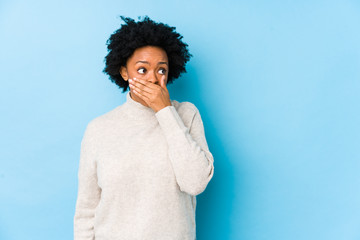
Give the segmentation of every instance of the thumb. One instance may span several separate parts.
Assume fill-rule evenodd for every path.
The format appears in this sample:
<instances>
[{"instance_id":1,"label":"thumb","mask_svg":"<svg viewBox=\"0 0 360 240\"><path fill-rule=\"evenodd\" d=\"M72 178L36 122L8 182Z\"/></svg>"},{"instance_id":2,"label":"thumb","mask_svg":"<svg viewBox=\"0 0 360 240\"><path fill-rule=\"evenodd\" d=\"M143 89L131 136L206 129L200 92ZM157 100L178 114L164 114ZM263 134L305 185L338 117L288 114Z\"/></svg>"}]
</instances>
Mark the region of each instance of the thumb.
<instances>
[{"instance_id":1,"label":"thumb","mask_svg":"<svg viewBox=\"0 0 360 240\"><path fill-rule=\"evenodd\" d=\"M165 89L167 89L166 86L165 79L165 75L163 75L160 82L160 86Z\"/></svg>"}]
</instances>

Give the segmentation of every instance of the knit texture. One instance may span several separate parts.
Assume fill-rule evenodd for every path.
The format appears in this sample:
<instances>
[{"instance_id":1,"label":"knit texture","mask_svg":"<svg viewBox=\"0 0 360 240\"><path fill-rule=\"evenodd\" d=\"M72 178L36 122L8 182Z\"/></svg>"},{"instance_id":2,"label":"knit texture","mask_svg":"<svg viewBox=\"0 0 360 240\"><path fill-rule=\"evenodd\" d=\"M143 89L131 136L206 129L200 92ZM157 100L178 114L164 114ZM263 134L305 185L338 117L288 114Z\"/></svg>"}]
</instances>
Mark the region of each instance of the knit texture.
<instances>
[{"instance_id":1,"label":"knit texture","mask_svg":"<svg viewBox=\"0 0 360 240\"><path fill-rule=\"evenodd\" d=\"M205 136L203 123L199 112L195 105L189 102L179 102L171 99L172 106L168 106L156 112L132 99L128 91L125 103L100 116L96 117L87 124L81 143L81 147L78 174L78 192L74 220L74 240L196 240L196 224L195 220L196 204L196 196L204 191L214 173L213 156L209 150Z\"/></svg>"}]
</instances>

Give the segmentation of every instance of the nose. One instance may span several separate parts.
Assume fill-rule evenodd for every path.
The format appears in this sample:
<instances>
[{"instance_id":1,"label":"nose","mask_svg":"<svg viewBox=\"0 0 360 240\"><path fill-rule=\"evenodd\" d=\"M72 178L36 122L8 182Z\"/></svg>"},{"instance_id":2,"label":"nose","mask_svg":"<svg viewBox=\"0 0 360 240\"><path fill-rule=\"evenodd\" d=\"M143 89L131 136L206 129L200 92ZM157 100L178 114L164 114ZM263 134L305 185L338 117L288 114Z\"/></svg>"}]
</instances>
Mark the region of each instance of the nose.
<instances>
[{"instance_id":1,"label":"nose","mask_svg":"<svg viewBox=\"0 0 360 240\"><path fill-rule=\"evenodd\" d=\"M150 83L158 84L159 83L159 79L158 81L157 76L155 72L151 73L153 74L150 74L148 81L152 82Z\"/></svg>"}]
</instances>

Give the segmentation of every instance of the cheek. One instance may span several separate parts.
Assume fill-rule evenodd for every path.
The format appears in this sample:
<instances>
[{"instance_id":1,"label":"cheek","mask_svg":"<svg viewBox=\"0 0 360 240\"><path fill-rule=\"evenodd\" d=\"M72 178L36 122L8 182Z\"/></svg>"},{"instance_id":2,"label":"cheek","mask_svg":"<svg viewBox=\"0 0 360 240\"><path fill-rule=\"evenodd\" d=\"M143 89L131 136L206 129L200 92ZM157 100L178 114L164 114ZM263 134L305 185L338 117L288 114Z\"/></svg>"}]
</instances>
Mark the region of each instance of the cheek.
<instances>
[{"instance_id":1,"label":"cheek","mask_svg":"<svg viewBox=\"0 0 360 240\"><path fill-rule=\"evenodd\" d=\"M145 75L146 74L141 74L136 70L131 70L133 71L129 71L129 76L130 78L139 77L139 78Z\"/></svg>"}]
</instances>

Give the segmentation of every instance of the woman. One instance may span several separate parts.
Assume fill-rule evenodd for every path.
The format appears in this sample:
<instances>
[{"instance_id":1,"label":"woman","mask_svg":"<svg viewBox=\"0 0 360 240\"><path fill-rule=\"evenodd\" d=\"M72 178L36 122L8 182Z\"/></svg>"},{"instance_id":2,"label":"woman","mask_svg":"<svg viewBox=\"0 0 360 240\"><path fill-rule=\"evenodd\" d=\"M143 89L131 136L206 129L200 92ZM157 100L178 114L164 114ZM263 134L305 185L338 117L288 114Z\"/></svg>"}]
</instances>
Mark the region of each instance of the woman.
<instances>
[{"instance_id":1,"label":"woman","mask_svg":"<svg viewBox=\"0 0 360 240\"><path fill-rule=\"evenodd\" d=\"M105 59L106 66L104 71L117 86L125 91L129 88L125 103L94 119L88 123L81 144L81 150L78 174L78 194L74 219L74 240L93 239L100 240L133 239L144 240L148 239L155 240L167 239L176 240L196 240L195 212L196 208L196 196L204 191L214 172L213 158L206 141L203 124L199 111L193 103L171 100L166 85L186 71L185 66L190 57L186 44L182 42L182 36L175 32L175 28L161 23L157 23L146 17L141 21L136 22L132 19L122 17L125 23L108 39L108 54Z\"/></svg>"}]
</instances>

